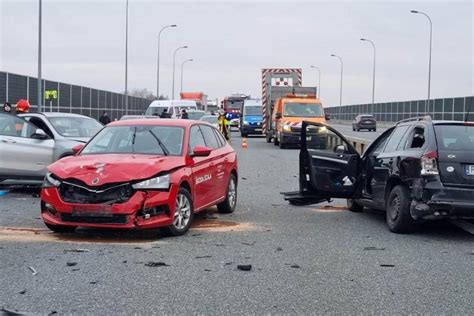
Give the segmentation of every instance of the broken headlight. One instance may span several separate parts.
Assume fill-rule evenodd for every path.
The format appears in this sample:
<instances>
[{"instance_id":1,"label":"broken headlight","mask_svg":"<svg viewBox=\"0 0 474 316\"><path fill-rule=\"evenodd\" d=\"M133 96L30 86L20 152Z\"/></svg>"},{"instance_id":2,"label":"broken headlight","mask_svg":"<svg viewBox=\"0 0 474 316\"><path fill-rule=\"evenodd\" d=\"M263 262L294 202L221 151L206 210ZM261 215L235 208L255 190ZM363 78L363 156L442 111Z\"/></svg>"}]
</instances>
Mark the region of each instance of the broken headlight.
<instances>
[{"instance_id":1,"label":"broken headlight","mask_svg":"<svg viewBox=\"0 0 474 316\"><path fill-rule=\"evenodd\" d=\"M138 190L155 189L168 189L170 186L170 174L167 174L160 176L136 183L132 185L133 188Z\"/></svg>"},{"instance_id":2,"label":"broken headlight","mask_svg":"<svg viewBox=\"0 0 474 316\"><path fill-rule=\"evenodd\" d=\"M48 172L45 177L43 183L42 187L45 188L58 187L61 185L61 181L55 178L53 174L50 172Z\"/></svg>"}]
</instances>

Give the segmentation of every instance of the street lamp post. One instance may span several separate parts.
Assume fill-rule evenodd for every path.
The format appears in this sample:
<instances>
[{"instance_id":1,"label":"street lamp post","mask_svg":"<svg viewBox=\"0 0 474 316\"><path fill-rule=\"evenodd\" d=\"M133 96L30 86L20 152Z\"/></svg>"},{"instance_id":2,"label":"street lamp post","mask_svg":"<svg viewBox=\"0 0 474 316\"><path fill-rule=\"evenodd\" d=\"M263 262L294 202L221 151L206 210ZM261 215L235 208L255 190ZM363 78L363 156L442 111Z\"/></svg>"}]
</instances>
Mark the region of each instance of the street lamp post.
<instances>
[{"instance_id":1,"label":"street lamp post","mask_svg":"<svg viewBox=\"0 0 474 316\"><path fill-rule=\"evenodd\" d=\"M375 88L375 82L376 64L376 47L374 43L374 42L369 39L362 38L359 40L369 42L373 47L373 75L372 94L372 105L374 104Z\"/></svg>"},{"instance_id":2,"label":"street lamp post","mask_svg":"<svg viewBox=\"0 0 474 316\"><path fill-rule=\"evenodd\" d=\"M341 63L341 68L340 85L340 100L339 105L340 103L339 110L339 119L341 119L341 115L342 101L342 96L343 78L343 69L344 63L343 65L343 60L340 56L333 54L331 54L331 57L335 57L339 59Z\"/></svg>"},{"instance_id":3,"label":"street lamp post","mask_svg":"<svg viewBox=\"0 0 474 316\"><path fill-rule=\"evenodd\" d=\"M127 116L128 112L128 0L126 0L126 25L125 44L125 113Z\"/></svg>"},{"instance_id":4,"label":"street lamp post","mask_svg":"<svg viewBox=\"0 0 474 316\"><path fill-rule=\"evenodd\" d=\"M317 69L318 73L318 81L317 96L319 100L320 98L321 82L321 72L319 67L315 66L311 65L313 66L309 66L312 68Z\"/></svg>"},{"instance_id":5,"label":"street lamp post","mask_svg":"<svg viewBox=\"0 0 474 316\"><path fill-rule=\"evenodd\" d=\"M189 47L187 46L181 46L177 48L176 48L173 55L173 70L172 87L172 98L174 101L175 93L175 68L176 58L176 54L180 49L184 49Z\"/></svg>"},{"instance_id":6,"label":"street lamp post","mask_svg":"<svg viewBox=\"0 0 474 316\"><path fill-rule=\"evenodd\" d=\"M423 12L415 10L411 10L411 13L424 15L428 19L430 27L430 32L429 37L430 35L429 48L429 62L428 81L428 86L427 105L427 111L429 106L430 100L430 92L431 72L431 65L432 45L432 21L429 15ZM433 119L434 117L434 111L435 113L434 103L433 105Z\"/></svg>"},{"instance_id":7,"label":"street lamp post","mask_svg":"<svg viewBox=\"0 0 474 316\"><path fill-rule=\"evenodd\" d=\"M157 57L157 95L156 93L157 99L158 99L160 95L159 92L159 85L160 67L160 46L161 34L164 30L168 28L177 27L178 26L175 24L171 25L163 26L159 32L158 37Z\"/></svg>"},{"instance_id":8,"label":"street lamp post","mask_svg":"<svg viewBox=\"0 0 474 316\"><path fill-rule=\"evenodd\" d=\"M184 61L183 61L181 65L181 79L180 92L183 92L183 75L184 65L185 63L193 61L193 59L188 59Z\"/></svg>"},{"instance_id":9,"label":"street lamp post","mask_svg":"<svg viewBox=\"0 0 474 316\"><path fill-rule=\"evenodd\" d=\"M38 68L37 89L37 100L38 112L42 112L42 57L42 0L39 0L39 15L38 36Z\"/></svg>"}]
</instances>

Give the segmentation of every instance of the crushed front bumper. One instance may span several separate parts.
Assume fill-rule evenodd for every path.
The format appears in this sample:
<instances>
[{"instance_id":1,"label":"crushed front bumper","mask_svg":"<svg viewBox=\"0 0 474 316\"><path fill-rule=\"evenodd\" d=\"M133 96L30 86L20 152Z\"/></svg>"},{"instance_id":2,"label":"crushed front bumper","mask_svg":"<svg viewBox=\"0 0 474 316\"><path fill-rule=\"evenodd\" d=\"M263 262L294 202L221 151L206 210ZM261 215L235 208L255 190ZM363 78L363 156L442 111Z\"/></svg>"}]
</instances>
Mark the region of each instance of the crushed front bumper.
<instances>
[{"instance_id":1,"label":"crushed front bumper","mask_svg":"<svg viewBox=\"0 0 474 316\"><path fill-rule=\"evenodd\" d=\"M456 187L449 187L444 185L438 180L434 181L428 182L422 187L415 185L412 190L414 197L410 209L411 214L414 219L432 219L443 218L474 219L474 188Z\"/></svg>"},{"instance_id":2,"label":"crushed front bumper","mask_svg":"<svg viewBox=\"0 0 474 316\"><path fill-rule=\"evenodd\" d=\"M56 188L43 188L41 195L41 215L44 222L51 225L66 226L75 226L105 228L140 229L146 229L164 227L171 225L174 218L175 203L178 189L177 185L171 185L170 191L135 191L131 197L125 202L112 204L90 204L68 203L64 202Z\"/></svg>"}]
</instances>

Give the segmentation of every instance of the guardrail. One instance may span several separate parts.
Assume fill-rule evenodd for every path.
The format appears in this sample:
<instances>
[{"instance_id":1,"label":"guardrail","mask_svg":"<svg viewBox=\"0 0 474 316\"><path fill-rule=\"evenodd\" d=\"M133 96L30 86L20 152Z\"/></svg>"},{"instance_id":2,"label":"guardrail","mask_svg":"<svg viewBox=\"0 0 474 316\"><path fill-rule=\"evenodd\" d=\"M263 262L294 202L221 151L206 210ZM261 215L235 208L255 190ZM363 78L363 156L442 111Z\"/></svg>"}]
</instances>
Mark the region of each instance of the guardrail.
<instances>
[{"instance_id":1,"label":"guardrail","mask_svg":"<svg viewBox=\"0 0 474 316\"><path fill-rule=\"evenodd\" d=\"M363 138L350 137L346 137L346 138L351 144L359 153L361 155L371 142L370 140L362 139ZM335 148L336 146L341 144L341 138L335 136L337 135L327 134L327 138L328 144L326 145L330 148Z\"/></svg>"}]
</instances>

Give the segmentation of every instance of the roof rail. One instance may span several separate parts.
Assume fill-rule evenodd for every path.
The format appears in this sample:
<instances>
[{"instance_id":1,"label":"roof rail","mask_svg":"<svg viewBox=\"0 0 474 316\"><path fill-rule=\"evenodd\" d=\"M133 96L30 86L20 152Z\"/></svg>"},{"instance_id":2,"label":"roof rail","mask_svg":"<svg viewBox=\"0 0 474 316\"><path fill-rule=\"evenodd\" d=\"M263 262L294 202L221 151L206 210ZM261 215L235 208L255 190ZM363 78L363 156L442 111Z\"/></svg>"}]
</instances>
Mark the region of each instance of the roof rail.
<instances>
[{"instance_id":1,"label":"roof rail","mask_svg":"<svg viewBox=\"0 0 474 316\"><path fill-rule=\"evenodd\" d=\"M404 123L404 122L419 121L424 121L431 122L432 120L431 116L429 115L425 115L427 116L418 117L414 117L406 119L401 120L397 122L397 124Z\"/></svg>"}]
</instances>

